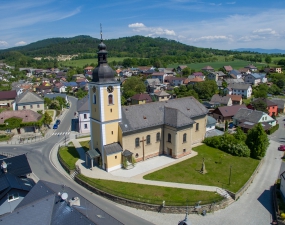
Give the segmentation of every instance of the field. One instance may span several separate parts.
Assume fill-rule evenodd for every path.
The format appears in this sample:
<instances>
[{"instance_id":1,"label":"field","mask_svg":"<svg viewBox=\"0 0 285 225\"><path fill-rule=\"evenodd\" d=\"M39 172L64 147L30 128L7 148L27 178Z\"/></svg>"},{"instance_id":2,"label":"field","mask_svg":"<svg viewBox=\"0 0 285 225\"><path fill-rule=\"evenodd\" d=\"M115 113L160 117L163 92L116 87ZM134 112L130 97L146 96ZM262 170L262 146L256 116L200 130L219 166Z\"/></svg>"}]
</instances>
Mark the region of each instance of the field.
<instances>
[{"instance_id":1,"label":"field","mask_svg":"<svg viewBox=\"0 0 285 225\"><path fill-rule=\"evenodd\" d=\"M200 71L203 67L207 66L211 66L212 67L216 70L217 70L222 67L228 65L232 66L233 69L239 69L244 67L250 64L251 63L246 61L240 60L237 60L233 61L227 61L229 62L220 61L214 62L198 63L184 64L191 68L192 69L197 70L195 71ZM265 64L255 63L254 64L255 66L259 68L261 68ZM174 68L172 67L177 68L178 65L181 65L179 64L171 64L167 67Z\"/></svg>"},{"instance_id":2,"label":"field","mask_svg":"<svg viewBox=\"0 0 285 225\"><path fill-rule=\"evenodd\" d=\"M97 58L92 58L94 59L81 59L77 60L63 61L59 63L63 66L79 67L83 68L84 66L88 64L89 66L91 63L95 63L93 64L97 65ZM123 61L123 60L128 57L109 57L108 60L109 63L113 61L120 62L118 61Z\"/></svg>"},{"instance_id":3,"label":"field","mask_svg":"<svg viewBox=\"0 0 285 225\"><path fill-rule=\"evenodd\" d=\"M198 153L198 155L194 157L177 164L167 167L163 169L144 176L144 179L170 182L205 185L215 186L227 189L231 191L236 192L245 184L252 174L258 165L259 161L251 158L239 157L230 155L219 150L214 148L209 147L205 145L201 145L192 149ZM205 166L208 173L204 174L199 173L202 166L203 157L205 160ZM230 174L230 166L231 168L231 177Z\"/></svg>"}]
</instances>

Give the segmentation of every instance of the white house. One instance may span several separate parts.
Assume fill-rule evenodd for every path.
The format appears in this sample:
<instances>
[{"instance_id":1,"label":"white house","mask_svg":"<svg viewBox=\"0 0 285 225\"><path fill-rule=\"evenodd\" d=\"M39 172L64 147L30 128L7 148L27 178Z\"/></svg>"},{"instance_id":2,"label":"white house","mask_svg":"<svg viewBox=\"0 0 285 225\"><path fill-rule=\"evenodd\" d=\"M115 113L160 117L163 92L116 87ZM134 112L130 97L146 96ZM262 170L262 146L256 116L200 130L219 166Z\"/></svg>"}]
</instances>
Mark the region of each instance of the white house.
<instances>
[{"instance_id":1,"label":"white house","mask_svg":"<svg viewBox=\"0 0 285 225\"><path fill-rule=\"evenodd\" d=\"M155 72L151 75L152 77L150 78L155 79L160 79L158 80L162 83L164 83L165 78L167 75L167 73L161 72Z\"/></svg>"},{"instance_id":2,"label":"white house","mask_svg":"<svg viewBox=\"0 0 285 225\"><path fill-rule=\"evenodd\" d=\"M89 97L87 94L87 96L79 100L78 100L77 104L78 120L78 132L81 133L89 133L90 131L90 120L89 103Z\"/></svg>"},{"instance_id":3,"label":"white house","mask_svg":"<svg viewBox=\"0 0 285 225\"><path fill-rule=\"evenodd\" d=\"M59 93L65 93L66 91L66 86L64 84L60 83L56 83L53 88L53 91Z\"/></svg>"},{"instance_id":4,"label":"white house","mask_svg":"<svg viewBox=\"0 0 285 225\"><path fill-rule=\"evenodd\" d=\"M232 83L234 84L229 84L227 88L225 88L225 92L226 90L227 94L232 95L242 95L242 96L247 98L251 97L252 92L252 88L250 84L246 83Z\"/></svg>"},{"instance_id":5,"label":"white house","mask_svg":"<svg viewBox=\"0 0 285 225\"><path fill-rule=\"evenodd\" d=\"M244 78L245 83L249 83L253 85L256 85L260 83L266 83L267 81L266 74L253 73L251 74L247 74Z\"/></svg>"}]
</instances>

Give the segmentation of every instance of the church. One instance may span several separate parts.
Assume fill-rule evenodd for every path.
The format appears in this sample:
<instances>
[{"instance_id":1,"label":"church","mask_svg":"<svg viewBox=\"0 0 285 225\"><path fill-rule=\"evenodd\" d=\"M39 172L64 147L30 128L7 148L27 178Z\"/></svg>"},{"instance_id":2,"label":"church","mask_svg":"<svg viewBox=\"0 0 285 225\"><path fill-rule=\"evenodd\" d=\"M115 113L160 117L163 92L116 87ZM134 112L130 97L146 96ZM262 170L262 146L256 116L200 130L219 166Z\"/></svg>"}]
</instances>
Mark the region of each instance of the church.
<instances>
[{"instance_id":1,"label":"church","mask_svg":"<svg viewBox=\"0 0 285 225\"><path fill-rule=\"evenodd\" d=\"M206 131L207 116L208 110L198 101L193 97L188 97L176 99L172 99L162 102L155 102L139 105L121 106L121 93L120 84L116 79L114 75L115 73L108 64L106 46L103 42L101 33L101 42L98 46L98 65L93 71L92 76L92 80L89 84L89 101L90 117L91 139L90 144L89 157L95 160L96 165L109 172L121 168L124 160L130 161L133 157L136 162L143 161L149 158L164 154L174 158L179 158L192 153L192 145L203 141Z\"/></svg>"}]
</instances>

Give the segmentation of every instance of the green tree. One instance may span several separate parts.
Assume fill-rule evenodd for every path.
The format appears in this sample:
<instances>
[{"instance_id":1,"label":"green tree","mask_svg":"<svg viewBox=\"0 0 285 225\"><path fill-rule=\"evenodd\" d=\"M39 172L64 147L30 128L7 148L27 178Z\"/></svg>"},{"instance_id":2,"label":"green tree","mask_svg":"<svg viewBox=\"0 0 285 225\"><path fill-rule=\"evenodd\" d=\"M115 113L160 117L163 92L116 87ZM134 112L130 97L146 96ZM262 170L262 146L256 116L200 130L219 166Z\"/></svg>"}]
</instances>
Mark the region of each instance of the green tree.
<instances>
[{"instance_id":1,"label":"green tree","mask_svg":"<svg viewBox=\"0 0 285 225\"><path fill-rule=\"evenodd\" d=\"M267 113L268 113L267 106L264 100L264 98L260 98L260 99L255 100L257 101L252 102L252 106L253 106L255 110L261 111Z\"/></svg>"},{"instance_id":2,"label":"green tree","mask_svg":"<svg viewBox=\"0 0 285 225\"><path fill-rule=\"evenodd\" d=\"M251 130L249 130L247 135L246 144L249 148L251 152L251 157L254 158L264 157L268 146L269 146L269 140L267 135L262 127L261 123L256 124Z\"/></svg>"},{"instance_id":3,"label":"green tree","mask_svg":"<svg viewBox=\"0 0 285 225\"><path fill-rule=\"evenodd\" d=\"M51 124L52 120L51 116L50 115L47 111L45 111L44 116L43 123L47 125Z\"/></svg>"},{"instance_id":4,"label":"green tree","mask_svg":"<svg viewBox=\"0 0 285 225\"><path fill-rule=\"evenodd\" d=\"M68 95L70 93L72 89L71 86L68 86L66 89Z\"/></svg>"},{"instance_id":5,"label":"green tree","mask_svg":"<svg viewBox=\"0 0 285 225\"><path fill-rule=\"evenodd\" d=\"M123 85L123 94L126 99L136 94L140 93L144 93L146 91L146 87L142 80L139 77L133 76L129 78L128 78Z\"/></svg>"},{"instance_id":6,"label":"green tree","mask_svg":"<svg viewBox=\"0 0 285 225\"><path fill-rule=\"evenodd\" d=\"M203 82L200 82L194 85L193 88L200 98L201 99L205 99L209 100L214 94L218 93L218 87L215 81L213 80L207 80Z\"/></svg>"},{"instance_id":7,"label":"green tree","mask_svg":"<svg viewBox=\"0 0 285 225\"><path fill-rule=\"evenodd\" d=\"M269 55L265 57L265 62L268 64L270 64L272 60L271 55L270 57Z\"/></svg>"},{"instance_id":8,"label":"green tree","mask_svg":"<svg viewBox=\"0 0 285 225\"><path fill-rule=\"evenodd\" d=\"M229 127L228 122L227 120L225 123L225 131L229 130L228 129L228 125Z\"/></svg>"},{"instance_id":9,"label":"green tree","mask_svg":"<svg viewBox=\"0 0 285 225\"><path fill-rule=\"evenodd\" d=\"M61 108L61 106L58 100L52 100L49 108L52 109L60 110Z\"/></svg>"},{"instance_id":10,"label":"green tree","mask_svg":"<svg viewBox=\"0 0 285 225\"><path fill-rule=\"evenodd\" d=\"M191 70L189 67L187 67L183 69L182 72L182 76L184 77L188 77L189 74L190 76Z\"/></svg>"},{"instance_id":11,"label":"green tree","mask_svg":"<svg viewBox=\"0 0 285 225\"><path fill-rule=\"evenodd\" d=\"M240 141L245 142L246 138L246 135L239 126L238 128L237 126L236 133L234 133L234 135L235 139Z\"/></svg>"},{"instance_id":12,"label":"green tree","mask_svg":"<svg viewBox=\"0 0 285 225\"><path fill-rule=\"evenodd\" d=\"M51 99L46 97L45 99L44 97L44 104L48 107L49 107L51 103Z\"/></svg>"}]
</instances>

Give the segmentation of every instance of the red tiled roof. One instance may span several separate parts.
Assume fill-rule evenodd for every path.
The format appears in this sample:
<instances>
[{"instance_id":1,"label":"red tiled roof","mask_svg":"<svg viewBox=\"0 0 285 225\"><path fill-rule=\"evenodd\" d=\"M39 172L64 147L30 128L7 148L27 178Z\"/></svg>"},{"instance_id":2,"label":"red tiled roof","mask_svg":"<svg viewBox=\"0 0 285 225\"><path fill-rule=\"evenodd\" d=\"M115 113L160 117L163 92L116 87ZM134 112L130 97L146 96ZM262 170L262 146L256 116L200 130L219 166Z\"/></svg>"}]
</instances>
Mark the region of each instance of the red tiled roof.
<instances>
[{"instance_id":1,"label":"red tiled roof","mask_svg":"<svg viewBox=\"0 0 285 225\"><path fill-rule=\"evenodd\" d=\"M83 69L88 70L93 70L95 68L91 66L89 66Z\"/></svg>"},{"instance_id":2,"label":"red tiled roof","mask_svg":"<svg viewBox=\"0 0 285 225\"><path fill-rule=\"evenodd\" d=\"M4 111L1 113L0 114L0 124L4 124L4 122L5 120L13 117L22 118L22 122L35 122L39 120L39 119L43 116L38 113L31 110L21 110L17 111Z\"/></svg>"},{"instance_id":3,"label":"red tiled roof","mask_svg":"<svg viewBox=\"0 0 285 225\"><path fill-rule=\"evenodd\" d=\"M224 69L229 72L230 71L234 70L233 69L230 65L228 66L224 66Z\"/></svg>"},{"instance_id":4,"label":"red tiled roof","mask_svg":"<svg viewBox=\"0 0 285 225\"><path fill-rule=\"evenodd\" d=\"M11 100L16 98L17 94L18 93L14 90L10 90L12 91L0 91L0 100L8 100L12 99Z\"/></svg>"},{"instance_id":5,"label":"red tiled roof","mask_svg":"<svg viewBox=\"0 0 285 225\"><path fill-rule=\"evenodd\" d=\"M162 72L155 72L151 74L154 76L163 76L165 74Z\"/></svg>"},{"instance_id":6,"label":"red tiled roof","mask_svg":"<svg viewBox=\"0 0 285 225\"><path fill-rule=\"evenodd\" d=\"M204 80L203 79L199 77L195 77L195 78L189 80L189 82L203 82Z\"/></svg>"},{"instance_id":7,"label":"red tiled roof","mask_svg":"<svg viewBox=\"0 0 285 225\"><path fill-rule=\"evenodd\" d=\"M138 100L139 101L146 100L148 102L152 102L152 100L150 96L148 95L150 94L141 93L139 94L137 94L131 97L131 99Z\"/></svg>"},{"instance_id":8,"label":"red tiled roof","mask_svg":"<svg viewBox=\"0 0 285 225\"><path fill-rule=\"evenodd\" d=\"M240 95L226 95L229 96L232 100L233 101L238 101L242 100L242 96Z\"/></svg>"}]
</instances>

